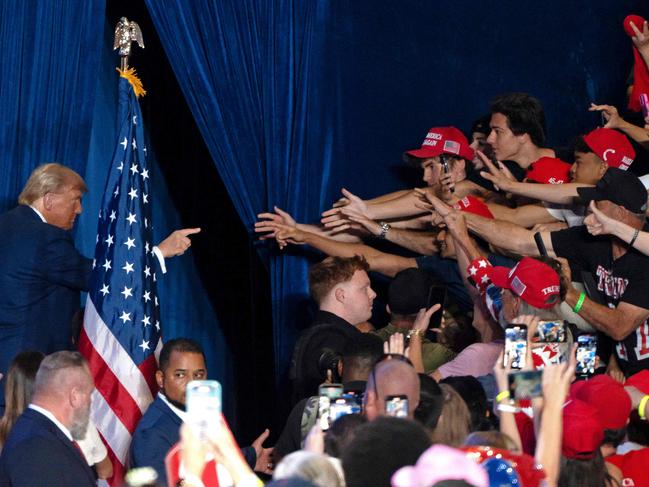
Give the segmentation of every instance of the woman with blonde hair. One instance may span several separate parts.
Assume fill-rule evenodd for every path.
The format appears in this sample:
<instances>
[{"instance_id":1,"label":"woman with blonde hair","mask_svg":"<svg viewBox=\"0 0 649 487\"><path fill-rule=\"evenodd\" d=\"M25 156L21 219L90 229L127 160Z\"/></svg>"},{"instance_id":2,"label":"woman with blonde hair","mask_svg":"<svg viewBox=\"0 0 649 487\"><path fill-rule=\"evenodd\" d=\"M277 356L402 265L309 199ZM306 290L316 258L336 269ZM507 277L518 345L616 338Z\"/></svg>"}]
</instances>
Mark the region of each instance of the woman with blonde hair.
<instances>
[{"instance_id":1,"label":"woman with blonde hair","mask_svg":"<svg viewBox=\"0 0 649 487\"><path fill-rule=\"evenodd\" d=\"M441 414L434 430L431 435L432 442L446 445L454 447L458 447L462 445L470 430L470 424L471 418L470 413L466 404L459 394L450 386L446 384L439 384L442 391L444 400Z\"/></svg>"}]
</instances>

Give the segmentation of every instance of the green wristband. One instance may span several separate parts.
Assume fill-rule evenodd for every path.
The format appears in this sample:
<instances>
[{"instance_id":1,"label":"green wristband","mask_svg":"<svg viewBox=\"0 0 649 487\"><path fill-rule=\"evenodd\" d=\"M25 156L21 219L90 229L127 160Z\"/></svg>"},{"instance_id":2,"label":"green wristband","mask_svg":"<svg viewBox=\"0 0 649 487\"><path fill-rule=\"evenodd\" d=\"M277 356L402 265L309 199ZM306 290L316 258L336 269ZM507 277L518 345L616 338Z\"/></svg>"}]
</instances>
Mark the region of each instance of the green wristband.
<instances>
[{"instance_id":1,"label":"green wristband","mask_svg":"<svg viewBox=\"0 0 649 487\"><path fill-rule=\"evenodd\" d=\"M574 307L573 310L575 313L579 313L582 307L586 297L586 293L585 292L581 292L577 302Z\"/></svg>"}]
</instances>

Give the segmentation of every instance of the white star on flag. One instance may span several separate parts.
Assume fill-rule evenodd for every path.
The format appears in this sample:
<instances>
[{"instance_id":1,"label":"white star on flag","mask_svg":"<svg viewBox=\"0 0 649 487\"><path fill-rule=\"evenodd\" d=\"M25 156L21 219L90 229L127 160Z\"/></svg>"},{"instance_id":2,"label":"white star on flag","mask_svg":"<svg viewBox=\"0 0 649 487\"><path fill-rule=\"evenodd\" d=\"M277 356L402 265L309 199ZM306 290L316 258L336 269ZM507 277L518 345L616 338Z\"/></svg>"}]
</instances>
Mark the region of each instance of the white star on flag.
<instances>
[{"instance_id":1,"label":"white star on flag","mask_svg":"<svg viewBox=\"0 0 649 487\"><path fill-rule=\"evenodd\" d=\"M124 166L123 162L124 161L120 162L120 164L117 168L118 171L121 172L123 171L123 166Z\"/></svg>"},{"instance_id":2,"label":"white star on flag","mask_svg":"<svg viewBox=\"0 0 649 487\"><path fill-rule=\"evenodd\" d=\"M134 198L138 198L137 190L135 188L131 188L128 194L132 201Z\"/></svg>"},{"instance_id":3,"label":"white star on flag","mask_svg":"<svg viewBox=\"0 0 649 487\"><path fill-rule=\"evenodd\" d=\"M115 198L116 197L119 195L119 187L116 187L116 188L113 194Z\"/></svg>"},{"instance_id":4,"label":"white star on flag","mask_svg":"<svg viewBox=\"0 0 649 487\"><path fill-rule=\"evenodd\" d=\"M140 349L141 347L143 352L149 349L149 341L147 341L143 340L142 344L139 345Z\"/></svg>"},{"instance_id":5,"label":"white star on flag","mask_svg":"<svg viewBox=\"0 0 649 487\"><path fill-rule=\"evenodd\" d=\"M137 221L136 219L136 215L132 213L129 213L129 215L126 219L129 223L131 225Z\"/></svg>"},{"instance_id":6,"label":"white star on flag","mask_svg":"<svg viewBox=\"0 0 649 487\"><path fill-rule=\"evenodd\" d=\"M113 236L109 234L105 242L108 246L109 247L114 243Z\"/></svg>"},{"instance_id":7,"label":"white star on flag","mask_svg":"<svg viewBox=\"0 0 649 487\"><path fill-rule=\"evenodd\" d=\"M130 251L133 247L137 246L135 244L135 239L129 237L125 243L124 241L124 245L126 245Z\"/></svg>"},{"instance_id":8,"label":"white star on flag","mask_svg":"<svg viewBox=\"0 0 649 487\"><path fill-rule=\"evenodd\" d=\"M130 170L132 174L136 174L139 173L137 164L132 164Z\"/></svg>"},{"instance_id":9,"label":"white star on flag","mask_svg":"<svg viewBox=\"0 0 649 487\"><path fill-rule=\"evenodd\" d=\"M144 193L143 196L143 203L146 204L148 203L148 194Z\"/></svg>"},{"instance_id":10,"label":"white star on flag","mask_svg":"<svg viewBox=\"0 0 649 487\"><path fill-rule=\"evenodd\" d=\"M116 213L113 209L109 217L113 223L116 218Z\"/></svg>"},{"instance_id":11,"label":"white star on flag","mask_svg":"<svg viewBox=\"0 0 649 487\"><path fill-rule=\"evenodd\" d=\"M134 138L132 141L132 146L133 150L136 150L137 148L136 140Z\"/></svg>"},{"instance_id":12,"label":"white star on flag","mask_svg":"<svg viewBox=\"0 0 649 487\"><path fill-rule=\"evenodd\" d=\"M126 150L127 143L128 145L127 139L128 138L124 137L124 140L119 144L123 146L124 150Z\"/></svg>"},{"instance_id":13,"label":"white star on flag","mask_svg":"<svg viewBox=\"0 0 649 487\"><path fill-rule=\"evenodd\" d=\"M133 266L134 264L127 261L122 269L125 270L127 275L131 272L134 272Z\"/></svg>"},{"instance_id":14,"label":"white star on flag","mask_svg":"<svg viewBox=\"0 0 649 487\"><path fill-rule=\"evenodd\" d=\"M110 293L108 284L107 286L105 283L102 288L100 290L101 293L105 296Z\"/></svg>"},{"instance_id":15,"label":"white star on flag","mask_svg":"<svg viewBox=\"0 0 649 487\"><path fill-rule=\"evenodd\" d=\"M145 291L143 295L143 299L147 302L151 300L150 296L150 292L149 291Z\"/></svg>"},{"instance_id":16,"label":"white star on flag","mask_svg":"<svg viewBox=\"0 0 649 487\"><path fill-rule=\"evenodd\" d=\"M131 321L130 315L131 314L124 311L123 311L121 316L118 318L122 320L124 324L128 321Z\"/></svg>"},{"instance_id":17,"label":"white star on flag","mask_svg":"<svg viewBox=\"0 0 649 487\"><path fill-rule=\"evenodd\" d=\"M481 260L478 262L478 266L481 268L486 268L487 266L487 262L485 260Z\"/></svg>"},{"instance_id":18,"label":"white star on flag","mask_svg":"<svg viewBox=\"0 0 649 487\"><path fill-rule=\"evenodd\" d=\"M105 269L107 272L110 268L111 270L111 261L107 259L106 259L104 264L101 266L105 268Z\"/></svg>"},{"instance_id":19,"label":"white star on flag","mask_svg":"<svg viewBox=\"0 0 649 487\"><path fill-rule=\"evenodd\" d=\"M124 299L129 298L127 297L132 297L132 288L127 288L129 287L125 286L123 291L119 293L124 295Z\"/></svg>"},{"instance_id":20,"label":"white star on flag","mask_svg":"<svg viewBox=\"0 0 649 487\"><path fill-rule=\"evenodd\" d=\"M472 276L476 274L477 273L477 269L473 266L472 265L469 269L470 276L471 274Z\"/></svg>"},{"instance_id":21,"label":"white star on flag","mask_svg":"<svg viewBox=\"0 0 649 487\"><path fill-rule=\"evenodd\" d=\"M150 277L151 273L150 271L150 267L146 266L145 265L144 274L147 276L145 277Z\"/></svg>"},{"instance_id":22,"label":"white star on flag","mask_svg":"<svg viewBox=\"0 0 649 487\"><path fill-rule=\"evenodd\" d=\"M489 278L486 274L484 275L483 275L481 279L481 283L485 283L489 282Z\"/></svg>"},{"instance_id":23,"label":"white star on flag","mask_svg":"<svg viewBox=\"0 0 649 487\"><path fill-rule=\"evenodd\" d=\"M147 326L151 324L150 322L150 318L149 317L145 315L143 319L141 320L144 326Z\"/></svg>"},{"instance_id":24,"label":"white star on flag","mask_svg":"<svg viewBox=\"0 0 649 487\"><path fill-rule=\"evenodd\" d=\"M147 180L145 179L149 178L148 169L143 169L141 173L143 180Z\"/></svg>"}]
</instances>

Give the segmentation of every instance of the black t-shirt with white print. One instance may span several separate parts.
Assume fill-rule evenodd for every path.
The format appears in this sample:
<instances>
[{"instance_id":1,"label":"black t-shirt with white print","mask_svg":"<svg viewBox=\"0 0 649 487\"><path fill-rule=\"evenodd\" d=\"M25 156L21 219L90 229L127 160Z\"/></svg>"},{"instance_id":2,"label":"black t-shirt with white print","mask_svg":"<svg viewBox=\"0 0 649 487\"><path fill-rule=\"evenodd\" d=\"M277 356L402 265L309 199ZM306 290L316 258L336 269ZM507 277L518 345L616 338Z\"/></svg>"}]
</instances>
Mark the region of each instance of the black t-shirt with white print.
<instances>
[{"instance_id":1,"label":"black t-shirt with white print","mask_svg":"<svg viewBox=\"0 0 649 487\"><path fill-rule=\"evenodd\" d=\"M612 254L612 246L609 237L593 237L588 234L584 225L550 233L555 254L569 260L572 267L582 268L593 273L602 300L611 308L616 308L619 302L625 302L646 309L649 315L649 257L633 249L614 260ZM627 377L642 369L649 369L649 323L646 319L640 326L621 341L614 343L619 366Z\"/></svg>"}]
</instances>

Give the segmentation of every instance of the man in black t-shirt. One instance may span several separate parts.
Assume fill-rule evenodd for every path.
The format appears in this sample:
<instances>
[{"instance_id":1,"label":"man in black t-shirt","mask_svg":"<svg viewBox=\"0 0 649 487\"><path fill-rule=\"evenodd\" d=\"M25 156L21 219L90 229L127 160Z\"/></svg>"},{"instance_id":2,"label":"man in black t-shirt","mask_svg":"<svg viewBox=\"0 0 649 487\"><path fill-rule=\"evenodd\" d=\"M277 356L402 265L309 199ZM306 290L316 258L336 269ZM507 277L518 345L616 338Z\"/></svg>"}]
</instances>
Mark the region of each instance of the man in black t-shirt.
<instances>
[{"instance_id":1,"label":"man in black t-shirt","mask_svg":"<svg viewBox=\"0 0 649 487\"><path fill-rule=\"evenodd\" d=\"M348 340L358 337L362 333L354 326L366 321L371 317L373 301L377 294L372 290L367 272L369 265L362 256L352 257L330 257L311 267L309 275L309 283L310 293L319 306L310 326L301 335L294 349L291 366L290 377L293 382L293 402L317 393L318 385L324 382L329 369L337 382L337 365L344 347Z\"/></svg>"},{"instance_id":2,"label":"man in black t-shirt","mask_svg":"<svg viewBox=\"0 0 649 487\"><path fill-rule=\"evenodd\" d=\"M632 248L636 238L627 243L612 236L591 237L583 226L555 232L539 232L549 255L567 258L573 270L586 270L594 275L599 295L605 305L599 304L570 286L564 299L582 317L594 327L616 340L616 353L620 367L627 376L643 369L649 369L649 258ZM617 168L609 168L595 187L578 188L577 192L584 203L594 201L598 209L611 217L624 222L638 231L644 227L647 199L645 187L635 175ZM539 254L533 232L507 222L483 219L474 215L467 215L469 228L496 246L528 255Z\"/></svg>"}]
</instances>

